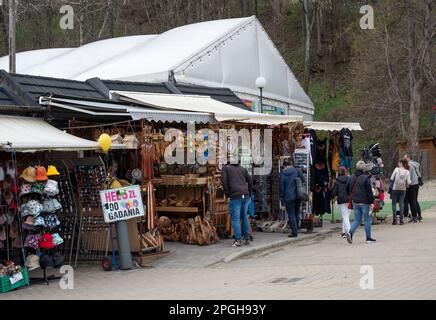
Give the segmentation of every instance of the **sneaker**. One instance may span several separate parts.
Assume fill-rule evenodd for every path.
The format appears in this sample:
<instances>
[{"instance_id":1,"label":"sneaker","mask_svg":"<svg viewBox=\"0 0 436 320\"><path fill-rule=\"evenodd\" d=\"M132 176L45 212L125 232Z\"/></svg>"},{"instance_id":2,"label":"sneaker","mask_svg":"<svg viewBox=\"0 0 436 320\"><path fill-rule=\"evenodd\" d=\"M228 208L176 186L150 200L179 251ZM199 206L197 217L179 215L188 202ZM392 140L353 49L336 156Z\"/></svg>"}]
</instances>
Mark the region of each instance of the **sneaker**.
<instances>
[{"instance_id":1,"label":"sneaker","mask_svg":"<svg viewBox=\"0 0 436 320\"><path fill-rule=\"evenodd\" d=\"M400 224L400 225L404 225L404 223L401 219Z\"/></svg>"},{"instance_id":2,"label":"sneaker","mask_svg":"<svg viewBox=\"0 0 436 320\"><path fill-rule=\"evenodd\" d=\"M341 236L341 237L345 239L346 237L346 233L342 233Z\"/></svg>"},{"instance_id":3,"label":"sneaker","mask_svg":"<svg viewBox=\"0 0 436 320\"><path fill-rule=\"evenodd\" d=\"M250 243L250 239L243 239L245 240L241 240L244 246L245 245L249 245Z\"/></svg>"},{"instance_id":4,"label":"sneaker","mask_svg":"<svg viewBox=\"0 0 436 320\"><path fill-rule=\"evenodd\" d=\"M232 245L232 247L239 247L244 245L242 241L243 240L235 240Z\"/></svg>"},{"instance_id":5,"label":"sneaker","mask_svg":"<svg viewBox=\"0 0 436 320\"><path fill-rule=\"evenodd\" d=\"M412 220L413 223L418 223L418 219L417 218L413 218L413 222Z\"/></svg>"},{"instance_id":6,"label":"sneaker","mask_svg":"<svg viewBox=\"0 0 436 320\"><path fill-rule=\"evenodd\" d=\"M419 217L418 220L420 222L424 221L423 220L422 217Z\"/></svg>"},{"instance_id":7,"label":"sneaker","mask_svg":"<svg viewBox=\"0 0 436 320\"><path fill-rule=\"evenodd\" d=\"M349 244L352 244L353 240L352 237L353 239L353 234L350 232L349 231L346 235L347 241Z\"/></svg>"},{"instance_id":8,"label":"sneaker","mask_svg":"<svg viewBox=\"0 0 436 320\"><path fill-rule=\"evenodd\" d=\"M250 236L250 241L254 241L254 237L252 236Z\"/></svg>"},{"instance_id":9,"label":"sneaker","mask_svg":"<svg viewBox=\"0 0 436 320\"><path fill-rule=\"evenodd\" d=\"M289 238L297 238L297 235L288 235Z\"/></svg>"},{"instance_id":10,"label":"sneaker","mask_svg":"<svg viewBox=\"0 0 436 320\"><path fill-rule=\"evenodd\" d=\"M397 225L397 221L395 220L393 220L392 225Z\"/></svg>"},{"instance_id":11,"label":"sneaker","mask_svg":"<svg viewBox=\"0 0 436 320\"><path fill-rule=\"evenodd\" d=\"M375 239L371 238L367 238L366 241L366 243L374 243L377 241Z\"/></svg>"}]
</instances>

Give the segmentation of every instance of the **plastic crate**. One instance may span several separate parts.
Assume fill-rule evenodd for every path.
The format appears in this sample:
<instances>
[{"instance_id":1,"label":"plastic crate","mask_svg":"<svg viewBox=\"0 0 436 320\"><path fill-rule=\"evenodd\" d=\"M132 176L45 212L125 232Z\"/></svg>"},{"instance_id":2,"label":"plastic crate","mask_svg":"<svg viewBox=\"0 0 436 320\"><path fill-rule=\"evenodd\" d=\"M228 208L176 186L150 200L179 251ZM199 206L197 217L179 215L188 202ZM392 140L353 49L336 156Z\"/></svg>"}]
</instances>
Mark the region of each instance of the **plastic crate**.
<instances>
[{"instance_id":1,"label":"plastic crate","mask_svg":"<svg viewBox=\"0 0 436 320\"><path fill-rule=\"evenodd\" d=\"M11 285L11 283L8 276L4 276L0 277L0 293L5 293L10 291L21 287L27 285L29 285L29 279L28 275L27 268L23 267L22 270L23 279Z\"/></svg>"}]
</instances>

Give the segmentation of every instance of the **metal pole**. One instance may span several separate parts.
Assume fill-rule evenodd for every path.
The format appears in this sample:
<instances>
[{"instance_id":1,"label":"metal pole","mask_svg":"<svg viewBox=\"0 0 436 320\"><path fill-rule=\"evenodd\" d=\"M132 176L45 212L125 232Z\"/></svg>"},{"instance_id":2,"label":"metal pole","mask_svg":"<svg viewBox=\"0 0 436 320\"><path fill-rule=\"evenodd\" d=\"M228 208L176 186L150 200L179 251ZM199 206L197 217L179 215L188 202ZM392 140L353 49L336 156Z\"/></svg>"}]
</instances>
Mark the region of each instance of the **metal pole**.
<instances>
[{"instance_id":1,"label":"metal pole","mask_svg":"<svg viewBox=\"0 0 436 320\"><path fill-rule=\"evenodd\" d=\"M262 97L263 92L263 88L260 88L260 113L263 113L263 95Z\"/></svg>"},{"instance_id":2,"label":"metal pole","mask_svg":"<svg viewBox=\"0 0 436 320\"><path fill-rule=\"evenodd\" d=\"M130 246L128 233L127 220L117 221L116 224L117 236L118 244L118 248L120 260L120 269L122 270L133 269L131 250L130 252Z\"/></svg>"},{"instance_id":3,"label":"metal pole","mask_svg":"<svg viewBox=\"0 0 436 320\"><path fill-rule=\"evenodd\" d=\"M16 72L16 16L16 0L9 0L9 72L13 74L17 73Z\"/></svg>"}]
</instances>

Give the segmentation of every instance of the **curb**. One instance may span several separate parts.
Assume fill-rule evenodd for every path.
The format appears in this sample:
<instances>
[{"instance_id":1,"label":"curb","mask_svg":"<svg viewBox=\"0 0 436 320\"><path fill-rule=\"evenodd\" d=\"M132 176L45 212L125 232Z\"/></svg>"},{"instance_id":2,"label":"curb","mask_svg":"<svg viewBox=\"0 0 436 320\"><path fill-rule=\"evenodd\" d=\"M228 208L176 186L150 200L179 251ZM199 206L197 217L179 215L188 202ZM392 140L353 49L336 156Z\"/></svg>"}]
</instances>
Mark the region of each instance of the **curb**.
<instances>
[{"instance_id":1,"label":"curb","mask_svg":"<svg viewBox=\"0 0 436 320\"><path fill-rule=\"evenodd\" d=\"M322 230L318 232L302 236L299 238L289 238L269 243L257 246L253 246L249 248L241 250L242 251L235 252L221 259L206 266L207 267L221 263L229 263L236 260L246 256L265 251L285 246L293 243L300 242L306 240L315 238L319 236L328 234L336 232L339 227L337 228L333 228L326 230Z\"/></svg>"}]
</instances>

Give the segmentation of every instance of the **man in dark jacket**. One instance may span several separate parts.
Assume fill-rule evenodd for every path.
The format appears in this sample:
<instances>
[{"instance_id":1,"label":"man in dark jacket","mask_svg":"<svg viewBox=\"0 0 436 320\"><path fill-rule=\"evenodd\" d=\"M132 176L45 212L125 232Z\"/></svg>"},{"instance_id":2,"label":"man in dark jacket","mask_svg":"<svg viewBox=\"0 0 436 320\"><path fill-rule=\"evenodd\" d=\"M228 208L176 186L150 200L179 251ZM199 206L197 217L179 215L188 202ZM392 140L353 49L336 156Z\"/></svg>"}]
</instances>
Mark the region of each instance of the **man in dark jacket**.
<instances>
[{"instance_id":1,"label":"man in dark jacket","mask_svg":"<svg viewBox=\"0 0 436 320\"><path fill-rule=\"evenodd\" d=\"M244 168L238 164L228 164L222 168L222 182L226 196L230 199L229 206L235 239L233 245L234 247L241 246L245 244L249 244L250 232L250 226L248 218L248 209L250 202L250 195L252 194L253 186L252 179L245 168ZM244 239L242 241L241 221L242 220Z\"/></svg>"},{"instance_id":2,"label":"man in dark jacket","mask_svg":"<svg viewBox=\"0 0 436 320\"><path fill-rule=\"evenodd\" d=\"M356 173L350 177L347 187L347 191L351 196L353 204L353 209L355 216L355 218L351 226L350 231L347 235L347 241L351 244L354 233L360 224L363 216L365 223L366 243L372 243L377 241L371 237L371 228L372 220L370 216L370 210L374 202L374 198L370 178L364 171L366 171L366 165L364 161L358 161L356 165Z\"/></svg>"},{"instance_id":3,"label":"man in dark jacket","mask_svg":"<svg viewBox=\"0 0 436 320\"><path fill-rule=\"evenodd\" d=\"M285 160L283 165L284 169L280 177L280 197L281 201L285 204L289 222L291 227L291 235L288 237L298 237L299 208L297 208L297 204L299 206L300 202L297 196L297 187L296 178L300 177L303 184L305 181L304 176L294 167L291 160Z\"/></svg>"},{"instance_id":4,"label":"man in dark jacket","mask_svg":"<svg viewBox=\"0 0 436 320\"><path fill-rule=\"evenodd\" d=\"M334 184L332 192L332 196L337 199L337 203L341 211L342 219L342 238L346 238L347 233L349 233L350 229L350 223L349 219L350 211L348 208L349 200L349 194L347 189L349 178L347 175L347 171L345 167L340 167L338 171L338 176Z\"/></svg>"}]
</instances>

